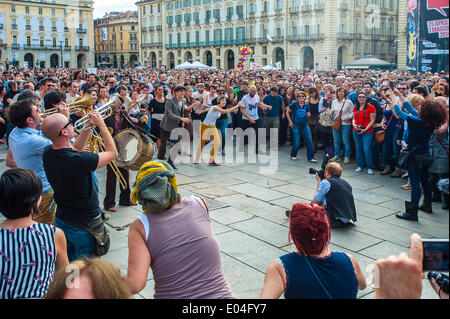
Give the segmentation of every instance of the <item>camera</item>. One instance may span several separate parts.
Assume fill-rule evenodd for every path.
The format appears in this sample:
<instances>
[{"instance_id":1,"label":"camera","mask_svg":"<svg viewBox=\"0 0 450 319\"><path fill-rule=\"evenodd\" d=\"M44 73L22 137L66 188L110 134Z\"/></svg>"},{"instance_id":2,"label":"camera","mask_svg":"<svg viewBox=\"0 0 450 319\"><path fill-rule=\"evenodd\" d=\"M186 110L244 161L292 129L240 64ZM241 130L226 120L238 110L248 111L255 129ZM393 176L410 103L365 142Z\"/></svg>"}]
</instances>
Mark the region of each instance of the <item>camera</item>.
<instances>
[{"instance_id":1,"label":"camera","mask_svg":"<svg viewBox=\"0 0 450 319\"><path fill-rule=\"evenodd\" d=\"M430 281L433 277L434 278L437 284L438 284L442 291L443 291L448 294L449 290L448 292L449 279L448 275L445 275L445 274L432 271L430 272L429 272L427 276Z\"/></svg>"},{"instance_id":2,"label":"camera","mask_svg":"<svg viewBox=\"0 0 450 319\"><path fill-rule=\"evenodd\" d=\"M324 170L322 169L318 170L312 167L310 167L309 170L309 174L314 175L317 173L319 177L323 180L324 178Z\"/></svg>"}]
</instances>

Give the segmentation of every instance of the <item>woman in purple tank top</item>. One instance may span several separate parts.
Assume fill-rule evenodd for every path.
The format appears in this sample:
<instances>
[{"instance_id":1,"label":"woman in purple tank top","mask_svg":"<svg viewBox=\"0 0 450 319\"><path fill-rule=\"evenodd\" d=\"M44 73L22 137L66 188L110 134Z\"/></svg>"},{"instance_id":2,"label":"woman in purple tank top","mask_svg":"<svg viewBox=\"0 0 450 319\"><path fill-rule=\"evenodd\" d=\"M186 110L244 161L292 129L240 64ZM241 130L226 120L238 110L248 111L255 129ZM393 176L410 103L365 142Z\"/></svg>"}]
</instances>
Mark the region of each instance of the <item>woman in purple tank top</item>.
<instances>
[{"instance_id":1,"label":"woman in purple tank top","mask_svg":"<svg viewBox=\"0 0 450 319\"><path fill-rule=\"evenodd\" d=\"M142 205L144 213L131 224L129 232L129 249L128 270L126 278L134 294L140 292L145 286L147 281L149 268L152 269L155 285L154 299L213 299L234 298L224 276L221 266L220 250L212 229L207 206L202 198L193 196L182 199L177 192L177 184L174 171L165 161L146 162L139 170L131 198L133 202L137 202Z\"/></svg>"}]
</instances>

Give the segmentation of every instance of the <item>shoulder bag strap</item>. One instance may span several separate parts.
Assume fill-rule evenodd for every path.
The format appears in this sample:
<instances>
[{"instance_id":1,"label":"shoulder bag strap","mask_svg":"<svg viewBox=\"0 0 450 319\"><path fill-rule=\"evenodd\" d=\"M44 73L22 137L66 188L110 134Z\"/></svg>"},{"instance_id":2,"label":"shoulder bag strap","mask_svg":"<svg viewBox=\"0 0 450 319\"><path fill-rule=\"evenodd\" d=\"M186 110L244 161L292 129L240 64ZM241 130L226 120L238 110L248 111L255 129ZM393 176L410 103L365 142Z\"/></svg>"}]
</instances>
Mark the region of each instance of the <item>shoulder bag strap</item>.
<instances>
[{"instance_id":1,"label":"shoulder bag strap","mask_svg":"<svg viewBox=\"0 0 450 319\"><path fill-rule=\"evenodd\" d=\"M328 298L329 299L333 299L331 295L322 282L312 266L310 262L306 256L303 256L306 262L314 276L326 294Z\"/></svg>"},{"instance_id":2,"label":"shoulder bag strap","mask_svg":"<svg viewBox=\"0 0 450 319\"><path fill-rule=\"evenodd\" d=\"M392 114L389 121L388 120L388 124L385 126L388 127L394 115L395 114Z\"/></svg>"},{"instance_id":3,"label":"shoulder bag strap","mask_svg":"<svg viewBox=\"0 0 450 319\"><path fill-rule=\"evenodd\" d=\"M436 141L440 144L447 154L448 157L449 155L449 149L445 147L445 146L442 142L437 136L438 135L434 134L434 137Z\"/></svg>"}]
</instances>

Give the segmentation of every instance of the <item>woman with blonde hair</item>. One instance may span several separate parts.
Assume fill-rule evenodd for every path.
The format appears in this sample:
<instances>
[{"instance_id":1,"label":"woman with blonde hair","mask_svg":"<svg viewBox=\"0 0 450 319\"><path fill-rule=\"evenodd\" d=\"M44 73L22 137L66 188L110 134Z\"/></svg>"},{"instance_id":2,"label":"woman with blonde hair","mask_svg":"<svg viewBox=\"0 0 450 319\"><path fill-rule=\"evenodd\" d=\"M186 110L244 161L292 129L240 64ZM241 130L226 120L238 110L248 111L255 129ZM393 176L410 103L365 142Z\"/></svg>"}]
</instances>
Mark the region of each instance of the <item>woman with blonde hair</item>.
<instances>
[{"instance_id":1,"label":"woman with blonde hair","mask_svg":"<svg viewBox=\"0 0 450 319\"><path fill-rule=\"evenodd\" d=\"M121 276L120 271L117 267L104 260L98 258L92 259L86 259L74 261L65 267L56 272L53 280L49 287L48 292L44 299L130 299L132 295L131 291L124 278Z\"/></svg>"}]
</instances>

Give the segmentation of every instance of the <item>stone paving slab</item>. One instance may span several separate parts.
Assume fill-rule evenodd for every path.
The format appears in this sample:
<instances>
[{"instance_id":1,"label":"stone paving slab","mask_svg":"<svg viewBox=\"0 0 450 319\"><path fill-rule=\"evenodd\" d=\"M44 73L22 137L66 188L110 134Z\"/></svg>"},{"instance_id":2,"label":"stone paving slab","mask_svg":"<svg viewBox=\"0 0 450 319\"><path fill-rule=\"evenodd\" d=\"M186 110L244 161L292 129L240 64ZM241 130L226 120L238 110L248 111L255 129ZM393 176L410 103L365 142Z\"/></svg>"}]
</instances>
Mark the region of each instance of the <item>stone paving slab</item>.
<instances>
[{"instance_id":1,"label":"stone paving slab","mask_svg":"<svg viewBox=\"0 0 450 319\"><path fill-rule=\"evenodd\" d=\"M312 189L312 184L304 183L301 185L292 184L290 185L285 185L272 188L274 190L278 191L283 192L290 195L302 198L310 198L309 202L310 201L311 201L315 193L314 192L316 184L315 183ZM301 186L304 185L306 186Z\"/></svg>"},{"instance_id":2,"label":"stone paving slab","mask_svg":"<svg viewBox=\"0 0 450 319\"><path fill-rule=\"evenodd\" d=\"M283 226L261 218L259 217L254 217L254 218L229 225L231 227L256 238L264 242L269 243L279 248L288 244L288 227Z\"/></svg>"},{"instance_id":3,"label":"stone paving slab","mask_svg":"<svg viewBox=\"0 0 450 319\"><path fill-rule=\"evenodd\" d=\"M398 255L403 252L408 252L410 248L402 246L401 246L385 241L372 246L365 249L359 251L358 254L363 255L375 260L382 258L386 258L390 255Z\"/></svg>"},{"instance_id":4,"label":"stone paving slab","mask_svg":"<svg viewBox=\"0 0 450 319\"><path fill-rule=\"evenodd\" d=\"M216 236L219 243L220 250L224 253L257 270L265 274L267 267L272 260L279 257L283 254L283 250L263 242L237 230L234 231L223 233Z\"/></svg>"},{"instance_id":5,"label":"stone paving slab","mask_svg":"<svg viewBox=\"0 0 450 319\"><path fill-rule=\"evenodd\" d=\"M288 194L277 191L273 189L270 189L249 183L244 183L246 184L241 184L229 186L225 187L227 188L239 193L240 193L262 200L268 201L282 198L288 196Z\"/></svg>"},{"instance_id":6,"label":"stone paving slab","mask_svg":"<svg viewBox=\"0 0 450 319\"><path fill-rule=\"evenodd\" d=\"M355 189L354 188L353 193L354 198L367 203L375 205L383 203L393 199L393 197L392 196L382 195L377 194L370 191L363 191Z\"/></svg>"},{"instance_id":7,"label":"stone paving slab","mask_svg":"<svg viewBox=\"0 0 450 319\"><path fill-rule=\"evenodd\" d=\"M226 175L237 180L240 180L264 187L268 188L272 188L278 186L287 184L287 182L274 178L258 174L247 172L244 173L240 171L239 171L228 174Z\"/></svg>"},{"instance_id":8,"label":"stone paving slab","mask_svg":"<svg viewBox=\"0 0 450 319\"><path fill-rule=\"evenodd\" d=\"M369 235L367 235L357 231L355 227L349 226L350 227L332 229L330 242L334 244L339 246L344 247L354 252L357 252L361 250L376 244L383 240Z\"/></svg>"},{"instance_id":9,"label":"stone paving slab","mask_svg":"<svg viewBox=\"0 0 450 319\"><path fill-rule=\"evenodd\" d=\"M215 235L216 235L230 231L234 230L233 229L221 223L217 222L213 220L211 220L211 224Z\"/></svg>"},{"instance_id":10,"label":"stone paving slab","mask_svg":"<svg viewBox=\"0 0 450 319\"><path fill-rule=\"evenodd\" d=\"M195 192L199 194L207 197L216 198L225 196L229 196L237 193L227 188L216 186L211 186L213 187L209 187L200 189L196 189Z\"/></svg>"},{"instance_id":11,"label":"stone paving slab","mask_svg":"<svg viewBox=\"0 0 450 319\"><path fill-rule=\"evenodd\" d=\"M272 221L279 224L283 224L286 222L286 218L284 214L285 209L281 207L269 204L263 201L246 196L242 194L233 195L220 198L220 202L226 203L235 208L246 212Z\"/></svg>"},{"instance_id":12,"label":"stone paving slab","mask_svg":"<svg viewBox=\"0 0 450 319\"><path fill-rule=\"evenodd\" d=\"M355 199L355 206L357 214L357 218L358 220L360 216L364 216L368 217L372 219L379 219L393 214L399 211L397 211L377 205L370 204L359 200Z\"/></svg>"},{"instance_id":13,"label":"stone paving slab","mask_svg":"<svg viewBox=\"0 0 450 319\"><path fill-rule=\"evenodd\" d=\"M214 210L210 212L210 218L215 221L225 225L227 225L245 220L251 219L254 215L248 213L244 211L237 209L233 207L229 206L229 207L222 208Z\"/></svg>"},{"instance_id":14,"label":"stone paving slab","mask_svg":"<svg viewBox=\"0 0 450 319\"><path fill-rule=\"evenodd\" d=\"M310 199L302 198L294 196L289 196L281 199L270 201L270 203L284 208L287 210L290 210L294 204L299 203L310 203L311 201Z\"/></svg>"},{"instance_id":15,"label":"stone paving slab","mask_svg":"<svg viewBox=\"0 0 450 319\"><path fill-rule=\"evenodd\" d=\"M241 180L237 180L227 176L228 175L216 173L212 173L212 174L198 176L195 178L199 181L203 181L208 182L215 185L223 187L228 186L240 184L245 183Z\"/></svg>"},{"instance_id":16,"label":"stone paving slab","mask_svg":"<svg viewBox=\"0 0 450 319\"><path fill-rule=\"evenodd\" d=\"M380 219L382 221L408 229L412 232L429 234L433 235L433 238L449 238L449 230L448 225L437 223L432 222L421 218L421 214L425 213L419 213L419 222L408 221L399 219L394 216L390 216Z\"/></svg>"}]
</instances>

